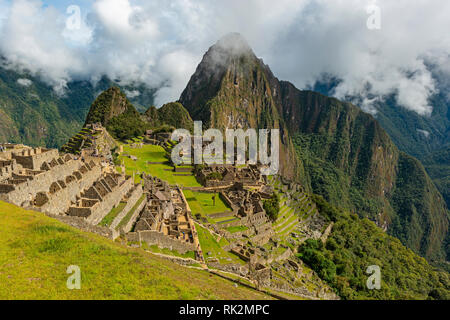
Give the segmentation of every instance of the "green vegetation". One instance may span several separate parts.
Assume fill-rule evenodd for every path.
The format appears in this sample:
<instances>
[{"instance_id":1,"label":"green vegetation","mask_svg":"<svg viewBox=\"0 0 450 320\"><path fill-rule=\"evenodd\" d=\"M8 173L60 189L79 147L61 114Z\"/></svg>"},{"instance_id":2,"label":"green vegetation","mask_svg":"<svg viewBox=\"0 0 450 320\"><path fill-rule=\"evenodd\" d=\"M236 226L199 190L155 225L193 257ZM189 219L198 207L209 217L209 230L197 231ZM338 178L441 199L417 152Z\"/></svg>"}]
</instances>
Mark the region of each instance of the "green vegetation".
<instances>
[{"instance_id":1,"label":"green vegetation","mask_svg":"<svg viewBox=\"0 0 450 320\"><path fill-rule=\"evenodd\" d=\"M183 267L139 249L128 248L96 235L79 231L37 212L27 211L0 201L0 280L1 286L0 299L151 299L195 300L200 299L252 299L256 300L269 298L263 294L243 287L234 287L233 283L200 270ZM68 290L66 286L67 279L70 275L65 272L70 265L79 265L81 272L81 290Z\"/></svg>"},{"instance_id":2,"label":"green vegetation","mask_svg":"<svg viewBox=\"0 0 450 320\"><path fill-rule=\"evenodd\" d=\"M398 238L407 246L416 252L434 261L445 259L445 251L443 241L447 232L448 220L448 215L441 197L420 163L415 159L397 150L384 134L369 131L361 136L369 136L371 140L375 136L381 136L383 141L376 142L368 141L364 144L364 139L358 136L342 138L330 136L323 134L297 134L294 139L298 154L305 167L307 185L314 193L322 196L334 206L345 208L371 220L390 223L389 233ZM371 162L374 153L371 148L391 149L392 157L384 166L383 173L371 171L374 166ZM393 191L385 196L377 191L378 187L385 184L388 179L392 181ZM349 144L351 150L360 150L359 158L355 154L344 151ZM430 220L444 229L429 229ZM363 130L363 120L360 124L355 124L354 131ZM388 173L394 166L399 169L392 173ZM374 145L367 150L367 145ZM383 179L380 174L387 174ZM384 147L376 147L377 143ZM365 125L370 128L369 124Z\"/></svg>"},{"instance_id":3,"label":"green vegetation","mask_svg":"<svg viewBox=\"0 0 450 320\"><path fill-rule=\"evenodd\" d=\"M195 252L193 251L186 252L185 254L180 254L178 251L165 248L160 248L156 245L154 245L148 246L147 243L143 242L142 247L145 249L150 251L154 253L158 253L168 255L184 258L188 258L196 260L195 259Z\"/></svg>"},{"instance_id":4,"label":"green vegetation","mask_svg":"<svg viewBox=\"0 0 450 320\"><path fill-rule=\"evenodd\" d=\"M128 145L123 145L124 154L126 154L137 157L137 161L132 160L128 157L122 155L118 157L119 162L124 162L126 170L126 174L131 175L135 172L146 173L164 180L173 185L178 184L185 187L202 187L197 181L194 175L178 175L168 163L168 159L166 157L166 151L161 146L151 145L145 145L141 148L132 148ZM136 181L141 181L140 177L136 177ZM148 162L159 163L161 164L148 164Z\"/></svg>"},{"instance_id":5,"label":"green vegetation","mask_svg":"<svg viewBox=\"0 0 450 320\"><path fill-rule=\"evenodd\" d=\"M272 221L276 221L278 217L278 215L280 211L280 199L278 193L274 193L271 199L267 200L264 201L263 205L264 209Z\"/></svg>"},{"instance_id":6,"label":"green vegetation","mask_svg":"<svg viewBox=\"0 0 450 320\"><path fill-rule=\"evenodd\" d=\"M156 128L163 126L169 126L173 129L183 128L189 130L193 133L193 121L188 112L181 103L177 102L173 102L163 105L161 108L157 109L153 106L146 111L144 115L149 124L153 127Z\"/></svg>"},{"instance_id":7,"label":"green vegetation","mask_svg":"<svg viewBox=\"0 0 450 320\"><path fill-rule=\"evenodd\" d=\"M235 263L244 264L246 263L233 254L228 252L223 249L223 247L229 244L225 238L221 238L218 242L217 240L217 236L213 235L210 231L197 224L195 225L201 246L205 259L208 260L208 257L213 258L217 258L221 264L226 264ZM207 254L210 253L210 255Z\"/></svg>"},{"instance_id":8,"label":"green vegetation","mask_svg":"<svg viewBox=\"0 0 450 320\"><path fill-rule=\"evenodd\" d=\"M450 147L441 150L433 153L426 157L422 161L428 173L433 180L436 186L443 196L448 208L450 208ZM447 260L450 260L450 256L448 256Z\"/></svg>"},{"instance_id":9,"label":"green vegetation","mask_svg":"<svg viewBox=\"0 0 450 320\"><path fill-rule=\"evenodd\" d=\"M146 196L146 194L143 194L133 207L126 215L118 225L117 224L116 230L120 230L120 228L124 226L128 223L138 207L142 203Z\"/></svg>"},{"instance_id":10,"label":"green vegetation","mask_svg":"<svg viewBox=\"0 0 450 320\"><path fill-rule=\"evenodd\" d=\"M206 177L207 180L219 180L219 181L223 180L223 175L218 172L211 172L213 173L209 173Z\"/></svg>"},{"instance_id":11,"label":"green vegetation","mask_svg":"<svg viewBox=\"0 0 450 320\"><path fill-rule=\"evenodd\" d=\"M99 225L109 227L111 224L120 212L122 212L122 211L126 205L126 202L120 202L119 205L112 209L103 219L99 224Z\"/></svg>"},{"instance_id":12,"label":"green vegetation","mask_svg":"<svg viewBox=\"0 0 450 320\"><path fill-rule=\"evenodd\" d=\"M215 213L230 212L233 210L227 206L220 197L218 193L212 193L198 192L187 190L183 190L185 196L191 208L193 215L197 214L201 214L203 216L207 216ZM215 205L213 199L213 198L215 195Z\"/></svg>"},{"instance_id":13,"label":"green vegetation","mask_svg":"<svg viewBox=\"0 0 450 320\"><path fill-rule=\"evenodd\" d=\"M230 226L232 227L227 227L226 230L231 233L243 232L249 229L247 228L249 227L243 226Z\"/></svg>"},{"instance_id":14,"label":"green vegetation","mask_svg":"<svg viewBox=\"0 0 450 320\"><path fill-rule=\"evenodd\" d=\"M336 209L319 196L315 196L319 210L328 219L335 222L332 232L324 246L321 241L307 240L299 249L299 257L320 275L319 276L337 290L338 294L345 299L426 299L436 297L438 293L440 298L450 299L449 293L450 279L448 273L435 271L424 259L402 245L399 240L386 234L372 222L345 211ZM366 286L367 277L366 270L369 265L378 265L381 269L381 290L369 290Z\"/></svg>"},{"instance_id":15,"label":"green vegetation","mask_svg":"<svg viewBox=\"0 0 450 320\"><path fill-rule=\"evenodd\" d=\"M0 67L0 125L0 141L5 141L13 143L21 143L32 146L44 146L54 148L59 148L63 145L81 129L92 102L96 99L97 94L117 84L105 77L101 78L94 86L91 81L77 81L69 82L63 96L57 94L52 85L48 85L37 76L33 76L27 72L18 72ZM137 87L129 86L119 86L124 90L132 91L139 90L140 95L129 100L142 111L141 105L149 106L153 103L154 90L142 85ZM31 81L29 86L20 85L17 79L27 79Z\"/></svg>"},{"instance_id":16,"label":"green vegetation","mask_svg":"<svg viewBox=\"0 0 450 320\"><path fill-rule=\"evenodd\" d=\"M124 93L122 93L118 87L112 87L105 91L95 100L90 109L86 120L86 124L93 123L101 123L108 131L112 136L120 140L124 141L144 134L149 125L141 119L141 115L139 113L129 101Z\"/></svg>"}]
</instances>

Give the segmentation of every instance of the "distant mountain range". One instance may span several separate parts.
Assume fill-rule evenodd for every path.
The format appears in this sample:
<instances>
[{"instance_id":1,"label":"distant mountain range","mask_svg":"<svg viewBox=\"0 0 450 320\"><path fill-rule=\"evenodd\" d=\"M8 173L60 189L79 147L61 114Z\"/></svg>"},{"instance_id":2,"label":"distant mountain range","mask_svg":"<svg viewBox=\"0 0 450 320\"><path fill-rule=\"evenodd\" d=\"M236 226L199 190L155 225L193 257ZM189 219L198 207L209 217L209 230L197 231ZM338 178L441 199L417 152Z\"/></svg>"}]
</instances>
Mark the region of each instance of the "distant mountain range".
<instances>
[{"instance_id":1,"label":"distant mountain range","mask_svg":"<svg viewBox=\"0 0 450 320\"><path fill-rule=\"evenodd\" d=\"M142 84L133 86L132 85L122 86L117 82L104 77L94 85L89 81L75 81L68 83L64 96L57 95L52 87L47 84L37 76L33 76L27 73L21 73L0 67L0 119L0 141L18 142L33 146L44 145L50 147L60 147L74 134L80 129L84 122L91 104L100 93L112 86L118 86L129 94L130 100L139 111L144 111L153 104L153 97L155 90L149 89Z\"/></svg>"}]
</instances>

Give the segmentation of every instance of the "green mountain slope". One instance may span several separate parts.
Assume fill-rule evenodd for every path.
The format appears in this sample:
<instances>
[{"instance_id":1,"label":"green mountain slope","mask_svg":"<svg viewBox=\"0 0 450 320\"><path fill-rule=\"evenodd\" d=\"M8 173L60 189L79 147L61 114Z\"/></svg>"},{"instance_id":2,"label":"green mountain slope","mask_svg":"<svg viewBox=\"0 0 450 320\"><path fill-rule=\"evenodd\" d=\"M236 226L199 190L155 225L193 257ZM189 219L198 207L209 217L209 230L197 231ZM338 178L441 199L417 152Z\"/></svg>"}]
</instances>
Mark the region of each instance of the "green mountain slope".
<instances>
[{"instance_id":1,"label":"green mountain slope","mask_svg":"<svg viewBox=\"0 0 450 320\"><path fill-rule=\"evenodd\" d=\"M448 207L450 208L450 146L441 150L432 153L426 157L422 159L422 161L427 171L438 189L442 194L446 202Z\"/></svg>"},{"instance_id":2,"label":"green mountain slope","mask_svg":"<svg viewBox=\"0 0 450 320\"><path fill-rule=\"evenodd\" d=\"M450 207L449 185L450 177L450 172L447 168L450 161L449 157L442 157L448 150L450 142L450 103L449 99L450 95L449 89L444 78L434 71L433 76L439 92L432 95L429 100L429 104L433 109L431 115L421 115L398 105L394 94L382 100L373 103L377 111L375 117L391 138L395 144L400 150L418 158L425 166L425 168L439 190L443 195L448 207ZM340 82L334 79L328 79L325 81L316 83L314 87L314 91L318 91L326 95L332 94L335 86Z\"/></svg>"},{"instance_id":3,"label":"green mountain slope","mask_svg":"<svg viewBox=\"0 0 450 320\"><path fill-rule=\"evenodd\" d=\"M172 102L164 105L158 109L153 106L148 109L144 114L144 119L153 127L158 127L163 125L167 125L171 126L175 128L184 128L193 131L193 121L188 111L184 108L182 104L178 102Z\"/></svg>"},{"instance_id":4,"label":"green mountain slope","mask_svg":"<svg viewBox=\"0 0 450 320\"><path fill-rule=\"evenodd\" d=\"M205 299L245 299L256 300L269 298L263 294L240 286L236 288L233 283L203 271L180 266L139 249L132 249L90 233L86 233L65 225L40 213L25 210L0 201L0 280L1 286L0 299L158 299L190 300ZM79 266L81 273L81 290L69 290L65 285L70 274L66 273L67 268L73 265Z\"/></svg>"},{"instance_id":5,"label":"green mountain slope","mask_svg":"<svg viewBox=\"0 0 450 320\"><path fill-rule=\"evenodd\" d=\"M436 188L418 160L399 151L390 138L374 117L363 112L357 107L314 92L299 90L289 83L281 82L284 113L290 120L288 124L291 132L296 138L297 149L304 162L311 190L323 196L333 204L353 210L362 216L367 217L401 240L406 245L431 260L443 260L446 256L446 248L442 245L448 232L449 214L442 196Z\"/></svg>"},{"instance_id":6,"label":"green mountain slope","mask_svg":"<svg viewBox=\"0 0 450 320\"><path fill-rule=\"evenodd\" d=\"M342 298L349 299L442 299L446 300L450 299L450 278L448 272L438 271L429 265L426 260L402 245L399 240L386 234L372 222L367 219L361 219L356 215L343 210L338 210L327 203L322 197L314 196L315 200L321 213L335 223L331 233L325 244L316 240L307 240L299 249L299 256L336 290ZM379 290L369 290L366 285L369 275L365 272L369 266L376 266L380 267L381 285Z\"/></svg>"},{"instance_id":7,"label":"green mountain slope","mask_svg":"<svg viewBox=\"0 0 450 320\"><path fill-rule=\"evenodd\" d=\"M129 139L133 137L139 136L144 134L146 129L149 127L147 123L141 119L141 115L135 108L127 98L125 94L117 87L112 87L100 94L90 107L85 124L101 123L108 131L114 137L121 140Z\"/></svg>"}]
</instances>

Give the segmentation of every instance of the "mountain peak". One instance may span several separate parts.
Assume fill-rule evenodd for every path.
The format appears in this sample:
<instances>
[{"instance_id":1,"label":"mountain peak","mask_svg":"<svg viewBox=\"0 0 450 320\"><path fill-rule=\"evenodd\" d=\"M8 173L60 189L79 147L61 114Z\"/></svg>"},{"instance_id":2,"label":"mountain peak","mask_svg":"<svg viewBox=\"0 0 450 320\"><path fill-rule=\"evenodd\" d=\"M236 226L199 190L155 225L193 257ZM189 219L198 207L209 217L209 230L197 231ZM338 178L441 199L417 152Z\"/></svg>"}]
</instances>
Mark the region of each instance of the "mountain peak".
<instances>
[{"instance_id":1,"label":"mountain peak","mask_svg":"<svg viewBox=\"0 0 450 320\"><path fill-rule=\"evenodd\" d=\"M233 32L235 33L230 33L222 37L211 49L215 50L219 50L229 54L233 55L254 54L246 39L240 34Z\"/></svg>"}]
</instances>

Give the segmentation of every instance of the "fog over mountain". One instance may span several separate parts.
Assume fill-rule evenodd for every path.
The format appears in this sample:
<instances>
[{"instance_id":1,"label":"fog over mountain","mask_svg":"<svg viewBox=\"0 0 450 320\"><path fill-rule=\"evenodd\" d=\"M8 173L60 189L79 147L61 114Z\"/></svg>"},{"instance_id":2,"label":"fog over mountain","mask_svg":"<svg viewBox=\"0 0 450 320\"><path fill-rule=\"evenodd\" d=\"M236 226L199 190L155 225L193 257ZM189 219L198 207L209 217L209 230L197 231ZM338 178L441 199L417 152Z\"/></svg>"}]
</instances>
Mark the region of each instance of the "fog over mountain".
<instances>
[{"instance_id":1,"label":"fog over mountain","mask_svg":"<svg viewBox=\"0 0 450 320\"><path fill-rule=\"evenodd\" d=\"M68 81L79 79L99 80L102 75L128 83L138 82L157 89L156 105L177 99L209 45L231 31L242 33L258 56L262 57L278 77L291 81L299 88L305 88L328 74L342 80L332 93L337 97L362 96L362 109L375 113L374 101L395 92L397 105L427 116L433 111L428 98L439 90L439 83L432 77L431 68L439 70L439 82L450 79L450 38L447 33L450 28L450 2L445 0L419 1L360 0L330 1L321 0L239 1L176 0L171 1L112 0L78 1L0 0L0 51L8 66L16 69L25 68L36 74L52 85L59 94L63 94ZM380 29L370 30L367 26L367 21L378 7L380 11ZM81 23L76 22L76 11L67 10L72 3L80 5Z\"/></svg>"}]
</instances>

